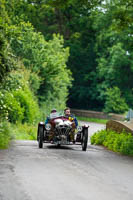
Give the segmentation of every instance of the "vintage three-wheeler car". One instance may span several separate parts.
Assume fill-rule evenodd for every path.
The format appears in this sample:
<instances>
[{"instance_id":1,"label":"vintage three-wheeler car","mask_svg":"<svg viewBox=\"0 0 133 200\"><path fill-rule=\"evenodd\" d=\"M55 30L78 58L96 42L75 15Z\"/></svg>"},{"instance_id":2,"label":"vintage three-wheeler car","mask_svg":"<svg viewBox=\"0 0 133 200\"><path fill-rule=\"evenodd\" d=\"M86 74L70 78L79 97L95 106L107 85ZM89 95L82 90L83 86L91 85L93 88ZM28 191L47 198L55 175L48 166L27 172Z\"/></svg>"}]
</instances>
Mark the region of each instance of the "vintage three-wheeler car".
<instances>
[{"instance_id":1,"label":"vintage three-wheeler car","mask_svg":"<svg viewBox=\"0 0 133 200\"><path fill-rule=\"evenodd\" d=\"M37 139L39 148L43 148L43 143L47 143L56 144L57 146L64 145L81 144L82 146L82 150L86 152L88 140L88 128L90 128L86 125L76 127L75 120L74 122L74 117L67 117L57 112L50 114L49 119L47 123L41 122L38 124Z\"/></svg>"}]
</instances>

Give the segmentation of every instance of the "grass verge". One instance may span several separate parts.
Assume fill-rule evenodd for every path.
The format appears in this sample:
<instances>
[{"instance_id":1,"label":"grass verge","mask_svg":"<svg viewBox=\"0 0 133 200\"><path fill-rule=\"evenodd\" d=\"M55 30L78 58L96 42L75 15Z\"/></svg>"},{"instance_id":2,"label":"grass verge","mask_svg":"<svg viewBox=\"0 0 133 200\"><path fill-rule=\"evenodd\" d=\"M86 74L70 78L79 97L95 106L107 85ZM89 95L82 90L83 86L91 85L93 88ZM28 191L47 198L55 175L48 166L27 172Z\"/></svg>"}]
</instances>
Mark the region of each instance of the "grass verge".
<instances>
[{"instance_id":1,"label":"grass verge","mask_svg":"<svg viewBox=\"0 0 133 200\"><path fill-rule=\"evenodd\" d=\"M89 122L93 122L97 123L106 124L108 120L106 119L90 118L86 117L77 117L78 120Z\"/></svg>"},{"instance_id":2,"label":"grass verge","mask_svg":"<svg viewBox=\"0 0 133 200\"><path fill-rule=\"evenodd\" d=\"M110 150L115 151L113 152L118 152L125 155L132 155L133 157L133 137L130 132L129 134L125 132L123 132L119 134L117 132L110 130L106 131L108 130L102 130L97 132L92 136L91 137L91 144L93 144L102 145L106 147Z\"/></svg>"},{"instance_id":3,"label":"grass verge","mask_svg":"<svg viewBox=\"0 0 133 200\"><path fill-rule=\"evenodd\" d=\"M4 122L0 122L0 149L5 149L9 147L10 143L10 142L12 139L19 140L36 140L37 130L37 126L25 123L26 124L12 124L6 121L2 121Z\"/></svg>"},{"instance_id":4,"label":"grass verge","mask_svg":"<svg viewBox=\"0 0 133 200\"><path fill-rule=\"evenodd\" d=\"M19 123L21 124L12 124L11 127L14 137L14 139L19 140L36 140L37 131L37 127L36 125L26 124L28 123L23 124Z\"/></svg>"}]
</instances>

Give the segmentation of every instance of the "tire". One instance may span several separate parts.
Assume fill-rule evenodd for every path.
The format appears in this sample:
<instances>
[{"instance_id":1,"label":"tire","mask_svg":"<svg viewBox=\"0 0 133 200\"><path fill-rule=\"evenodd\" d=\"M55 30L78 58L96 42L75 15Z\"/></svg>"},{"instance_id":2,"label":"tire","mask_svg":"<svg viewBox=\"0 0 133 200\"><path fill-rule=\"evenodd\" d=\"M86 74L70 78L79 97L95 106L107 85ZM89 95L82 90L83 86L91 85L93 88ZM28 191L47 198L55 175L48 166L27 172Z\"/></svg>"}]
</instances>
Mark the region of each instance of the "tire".
<instances>
[{"instance_id":1,"label":"tire","mask_svg":"<svg viewBox=\"0 0 133 200\"><path fill-rule=\"evenodd\" d=\"M39 138L38 143L39 148L43 148L43 126L39 126L39 137L38 140Z\"/></svg>"},{"instance_id":2,"label":"tire","mask_svg":"<svg viewBox=\"0 0 133 200\"><path fill-rule=\"evenodd\" d=\"M88 128L85 128L83 131L82 145L82 151L86 151L88 142Z\"/></svg>"}]
</instances>

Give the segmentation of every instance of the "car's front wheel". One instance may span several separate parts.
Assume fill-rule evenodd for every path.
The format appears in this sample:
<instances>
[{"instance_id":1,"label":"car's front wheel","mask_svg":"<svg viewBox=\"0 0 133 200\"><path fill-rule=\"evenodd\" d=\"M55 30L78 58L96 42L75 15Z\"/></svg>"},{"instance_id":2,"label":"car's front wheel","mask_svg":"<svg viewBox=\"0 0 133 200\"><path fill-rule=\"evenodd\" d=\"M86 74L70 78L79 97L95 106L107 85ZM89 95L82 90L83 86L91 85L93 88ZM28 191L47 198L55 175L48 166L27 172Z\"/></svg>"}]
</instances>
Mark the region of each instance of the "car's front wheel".
<instances>
[{"instance_id":1,"label":"car's front wheel","mask_svg":"<svg viewBox=\"0 0 133 200\"><path fill-rule=\"evenodd\" d=\"M39 148L43 148L43 126L39 126L39 137L38 140L39 138L38 143Z\"/></svg>"},{"instance_id":2,"label":"car's front wheel","mask_svg":"<svg viewBox=\"0 0 133 200\"><path fill-rule=\"evenodd\" d=\"M85 151L86 151L88 142L88 128L85 128L83 132L82 145L82 150Z\"/></svg>"}]
</instances>

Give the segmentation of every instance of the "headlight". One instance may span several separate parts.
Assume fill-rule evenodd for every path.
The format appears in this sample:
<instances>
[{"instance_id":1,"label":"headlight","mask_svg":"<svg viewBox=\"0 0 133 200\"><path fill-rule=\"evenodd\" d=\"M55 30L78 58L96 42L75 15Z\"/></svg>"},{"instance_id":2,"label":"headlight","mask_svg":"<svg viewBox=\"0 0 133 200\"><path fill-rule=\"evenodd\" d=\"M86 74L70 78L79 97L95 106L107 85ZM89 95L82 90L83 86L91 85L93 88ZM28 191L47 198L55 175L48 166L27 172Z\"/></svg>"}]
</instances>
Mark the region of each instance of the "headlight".
<instances>
[{"instance_id":1,"label":"headlight","mask_svg":"<svg viewBox=\"0 0 133 200\"><path fill-rule=\"evenodd\" d=\"M82 130L82 126L78 126L77 129L80 133Z\"/></svg>"},{"instance_id":2,"label":"headlight","mask_svg":"<svg viewBox=\"0 0 133 200\"><path fill-rule=\"evenodd\" d=\"M48 122L45 126L45 127L47 131L51 130L51 124L49 123Z\"/></svg>"}]
</instances>

